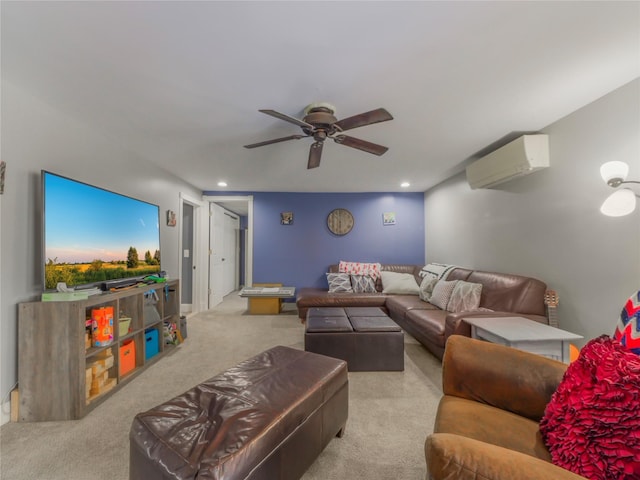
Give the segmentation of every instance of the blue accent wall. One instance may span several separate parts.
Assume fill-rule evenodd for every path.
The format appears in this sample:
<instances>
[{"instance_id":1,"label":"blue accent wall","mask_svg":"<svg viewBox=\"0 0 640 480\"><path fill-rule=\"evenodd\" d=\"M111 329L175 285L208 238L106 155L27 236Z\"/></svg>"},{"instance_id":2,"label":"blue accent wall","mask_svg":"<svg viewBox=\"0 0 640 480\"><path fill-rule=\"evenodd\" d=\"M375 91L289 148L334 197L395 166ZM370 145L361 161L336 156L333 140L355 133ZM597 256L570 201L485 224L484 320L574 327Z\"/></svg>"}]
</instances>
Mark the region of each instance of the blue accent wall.
<instances>
[{"instance_id":1,"label":"blue accent wall","mask_svg":"<svg viewBox=\"0 0 640 480\"><path fill-rule=\"evenodd\" d=\"M327 287L325 274L329 265L337 263L341 260L352 261L409 264L424 264L424 241L425 237L424 218L424 193L304 193L244 192L237 195L254 195L253 243L253 282L278 282L298 288L312 286ZM331 233L327 226L327 216L334 208L346 208L354 215L355 225L351 232L344 236L337 236ZM395 212L396 225L383 225L382 217L384 212ZM280 225L280 212L293 212L293 223L289 225ZM205 192L205 195L233 195L237 193Z\"/></svg>"}]
</instances>

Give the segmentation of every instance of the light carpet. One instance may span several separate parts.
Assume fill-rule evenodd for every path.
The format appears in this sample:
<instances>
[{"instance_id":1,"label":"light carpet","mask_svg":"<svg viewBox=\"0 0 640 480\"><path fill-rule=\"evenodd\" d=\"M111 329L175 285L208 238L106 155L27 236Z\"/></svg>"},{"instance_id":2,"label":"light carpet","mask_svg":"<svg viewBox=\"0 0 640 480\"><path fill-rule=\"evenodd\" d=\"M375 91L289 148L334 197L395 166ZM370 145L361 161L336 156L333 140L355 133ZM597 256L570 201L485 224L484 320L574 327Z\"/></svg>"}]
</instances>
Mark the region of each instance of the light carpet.
<instances>
[{"instance_id":1,"label":"light carpet","mask_svg":"<svg viewBox=\"0 0 640 480\"><path fill-rule=\"evenodd\" d=\"M284 304L289 308L279 315L248 315L246 300L233 293L214 309L188 317L188 337L184 343L152 365L81 420L60 422L10 423L0 427L0 477L4 480L73 480L128 479L129 429L135 414L161 403L249 357L276 345L304 349L304 328L297 317L294 304ZM423 446L426 436L431 433L438 401L441 394L441 363L410 336L405 334L405 372L349 372L349 416L344 437L334 438L304 476L304 480L390 479L424 480L426 475Z\"/></svg>"}]
</instances>

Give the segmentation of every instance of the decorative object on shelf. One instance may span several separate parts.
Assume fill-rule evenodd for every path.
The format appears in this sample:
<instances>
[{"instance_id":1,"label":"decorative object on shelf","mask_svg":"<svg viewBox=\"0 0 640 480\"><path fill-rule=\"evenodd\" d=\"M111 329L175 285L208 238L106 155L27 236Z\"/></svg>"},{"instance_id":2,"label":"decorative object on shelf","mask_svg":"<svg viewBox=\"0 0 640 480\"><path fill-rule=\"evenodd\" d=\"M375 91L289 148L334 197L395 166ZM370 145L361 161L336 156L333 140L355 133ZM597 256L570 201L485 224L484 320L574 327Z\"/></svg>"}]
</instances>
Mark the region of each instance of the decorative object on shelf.
<instances>
[{"instance_id":1,"label":"decorative object on shelf","mask_svg":"<svg viewBox=\"0 0 640 480\"><path fill-rule=\"evenodd\" d=\"M167 226L175 227L177 222L176 220L176 216L175 212L171 210L167 210Z\"/></svg>"},{"instance_id":2,"label":"decorative object on shelf","mask_svg":"<svg viewBox=\"0 0 640 480\"><path fill-rule=\"evenodd\" d=\"M4 161L0 161L0 194L3 194L4 192L5 175L6 169L6 162Z\"/></svg>"},{"instance_id":3,"label":"decorative object on shelf","mask_svg":"<svg viewBox=\"0 0 640 480\"><path fill-rule=\"evenodd\" d=\"M280 217L282 226L283 225L292 225L293 223L293 212L281 212Z\"/></svg>"},{"instance_id":4,"label":"decorative object on shelf","mask_svg":"<svg viewBox=\"0 0 640 480\"><path fill-rule=\"evenodd\" d=\"M604 215L617 217L627 215L633 212L635 208L637 200L636 199L639 195L629 188L625 188L618 189L608 197L601 206L600 210ZM629 171L629 167L626 163L619 161L611 161L601 165L600 172L603 179L610 187L617 188L623 184L640 184L640 181L626 180Z\"/></svg>"},{"instance_id":5,"label":"decorative object on shelf","mask_svg":"<svg viewBox=\"0 0 640 480\"><path fill-rule=\"evenodd\" d=\"M119 336L121 337L125 336L129 333L130 329L131 321L132 320L130 317L126 317L121 311L120 316L118 322L119 320Z\"/></svg>"},{"instance_id":6,"label":"decorative object on shelf","mask_svg":"<svg viewBox=\"0 0 640 480\"><path fill-rule=\"evenodd\" d=\"M388 225L395 225L396 223L396 219L395 212L386 212L384 213L383 214L383 225L387 226Z\"/></svg>"},{"instance_id":7,"label":"decorative object on shelf","mask_svg":"<svg viewBox=\"0 0 640 480\"><path fill-rule=\"evenodd\" d=\"M95 308L91 310L92 330L91 334L92 338L92 345L95 347L109 346L114 340L113 329L114 310L112 306L106 306L104 307Z\"/></svg>"},{"instance_id":8,"label":"decorative object on shelf","mask_svg":"<svg viewBox=\"0 0 640 480\"><path fill-rule=\"evenodd\" d=\"M342 208L337 208L330 212L327 218L327 225L332 234L340 236L348 234L352 229L354 225L354 218L352 214L349 210Z\"/></svg>"}]
</instances>

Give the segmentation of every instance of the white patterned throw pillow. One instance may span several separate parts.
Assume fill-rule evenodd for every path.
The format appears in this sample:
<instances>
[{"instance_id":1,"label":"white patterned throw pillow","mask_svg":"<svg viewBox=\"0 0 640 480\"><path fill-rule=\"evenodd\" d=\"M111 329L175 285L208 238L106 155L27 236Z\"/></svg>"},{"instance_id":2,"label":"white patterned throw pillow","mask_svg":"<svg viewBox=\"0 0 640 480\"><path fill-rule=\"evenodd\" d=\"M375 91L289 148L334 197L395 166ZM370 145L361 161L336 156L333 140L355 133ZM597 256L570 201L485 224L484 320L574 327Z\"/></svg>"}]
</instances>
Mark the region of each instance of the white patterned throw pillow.
<instances>
[{"instance_id":1,"label":"white patterned throw pillow","mask_svg":"<svg viewBox=\"0 0 640 480\"><path fill-rule=\"evenodd\" d=\"M375 281L371 276L367 275L351 275L351 283L354 293L377 293Z\"/></svg>"},{"instance_id":2,"label":"white patterned throw pillow","mask_svg":"<svg viewBox=\"0 0 640 480\"><path fill-rule=\"evenodd\" d=\"M380 276L381 264L377 263L349 262L340 260L338 272L342 273L347 273L351 275L367 275L372 277L374 281Z\"/></svg>"},{"instance_id":3,"label":"white patterned throw pillow","mask_svg":"<svg viewBox=\"0 0 640 480\"><path fill-rule=\"evenodd\" d=\"M436 277L425 276L422 280L420 287L420 291L419 295L421 300L428 302L430 299L434 288L438 280Z\"/></svg>"},{"instance_id":4,"label":"white patterned throw pillow","mask_svg":"<svg viewBox=\"0 0 640 480\"><path fill-rule=\"evenodd\" d=\"M439 280L434 287L429 303L433 304L443 310L446 310L449 301L452 293L455 287L458 282L458 280L449 281Z\"/></svg>"},{"instance_id":5,"label":"white patterned throw pillow","mask_svg":"<svg viewBox=\"0 0 640 480\"><path fill-rule=\"evenodd\" d=\"M384 294L396 294L419 295L419 287L413 275L409 273L403 273L387 271L381 271L383 291Z\"/></svg>"},{"instance_id":6,"label":"white patterned throw pillow","mask_svg":"<svg viewBox=\"0 0 640 480\"><path fill-rule=\"evenodd\" d=\"M351 282L350 275L343 273L328 273L326 274L329 286L329 293L353 293Z\"/></svg>"},{"instance_id":7,"label":"white patterned throw pillow","mask_svg":"<svg viewBox=\"0 0 640 480\"><path fill-rule=\"evenodd\" d=\"M446 310L453 312L460 312L476 310L479 308L481 298L482 284L463 281L458 281L458 282L452 292Z\"/></svg>"}]
</instances>

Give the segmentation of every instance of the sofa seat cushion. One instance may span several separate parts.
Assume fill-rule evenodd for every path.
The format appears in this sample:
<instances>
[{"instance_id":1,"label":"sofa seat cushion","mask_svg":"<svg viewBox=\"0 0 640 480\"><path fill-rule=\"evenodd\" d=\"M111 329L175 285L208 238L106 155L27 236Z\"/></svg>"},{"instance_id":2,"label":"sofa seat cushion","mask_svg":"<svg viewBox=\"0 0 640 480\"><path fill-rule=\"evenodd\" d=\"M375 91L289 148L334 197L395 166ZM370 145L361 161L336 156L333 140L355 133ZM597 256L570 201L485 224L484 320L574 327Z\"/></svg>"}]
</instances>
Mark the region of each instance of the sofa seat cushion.
<instances>
[{"instance_id":1,"label":"sofa seat cushion","mask_svg":"<svg viewBox=\"0 0 640 480\"><path fill-rule=\"evenodd\" d=\"M444 331L445 319L448 313L448 312L435 308L437 309L417 309L409 310L404 317L413 324L414 328L422 334L432 339L432 342L442 346L444 348L445 343L444 338Z\"/></svg>"},{"instance_id":2,"label":"sofa seat cushion","mask_svg":"<svg viewBox=\"0 0 640 480\"><path fill-rule=\"evenodd\" d=\"M539 480L543 479L564 480L585 480L585 478L574 474L552 464L525 454L457 435L440 433L429 436L425 444L425 453L429 475L428 479L441 480L445 479L468 480L484 480L488 479L497 480Z\"/></svg>"},{"instance_id":3,"label":"sofa seat cushion","mask_svg":"<svg viewBox=\"0 0 640 480\"><path fill-rule=\"evenodd\" d=\"M456 434L519 452L550 462L551 456L542 439L537 422L505 410L471 400L445 395L440 402L433 433L445 433Z\"/></svg>"},{"instance_id":4,"label":"sofa seat cushion","mask_svg":"<svg viewBox=\"0 0 640 480\"><path fill-rule=\"evenodd\" d=\"M414 295L391 295L388 296L385 304L392 318L404 317L408 311L415 309L422 310L435 310L438 308L427 302L420 300L420 298Z\"/></svg>"}]
</instances>

